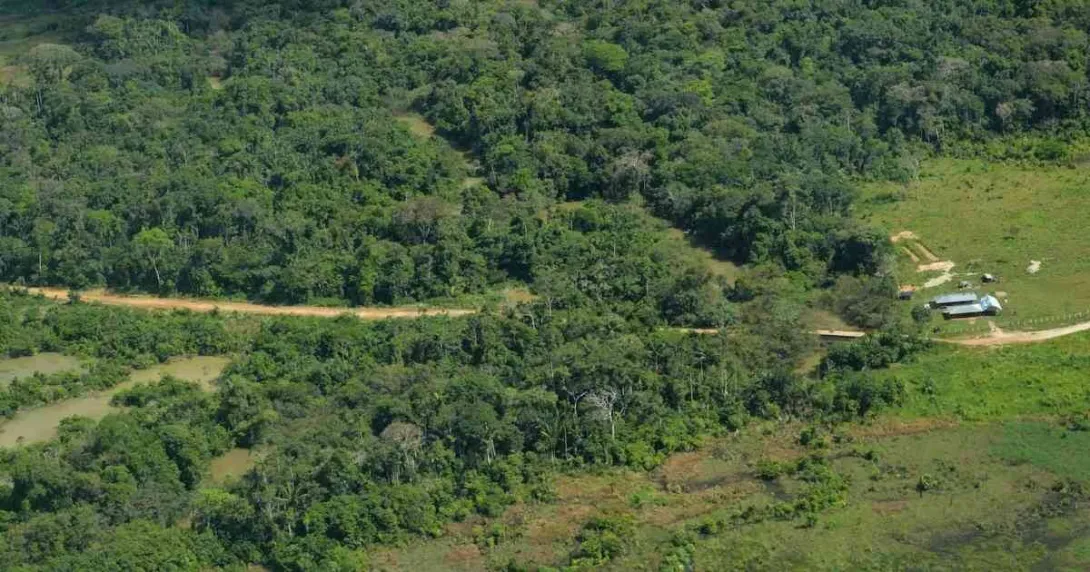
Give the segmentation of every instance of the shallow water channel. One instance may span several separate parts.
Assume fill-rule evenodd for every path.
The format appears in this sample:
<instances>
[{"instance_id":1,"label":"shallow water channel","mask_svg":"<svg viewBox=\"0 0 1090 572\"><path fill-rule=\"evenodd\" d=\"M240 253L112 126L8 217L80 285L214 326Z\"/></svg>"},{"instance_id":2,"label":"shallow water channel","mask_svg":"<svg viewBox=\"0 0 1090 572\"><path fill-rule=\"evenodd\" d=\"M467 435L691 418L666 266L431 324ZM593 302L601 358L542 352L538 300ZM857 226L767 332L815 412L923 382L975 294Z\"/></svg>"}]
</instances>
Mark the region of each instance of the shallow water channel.
<instances>
[{"instance_id":1,"label":"shallow water channel","mask_svg":"<svg viewBox=\"0 0 1090 572\"><path fill-rule=\"evenodd\" d=\"M230 358L222 357L199 356L174 360L143 370L134 371L128 380L108 390L19 412L10 420L0 423L0 447L10 447L20 444L28 444L47 441L55 436L60 422L67 417L77 415L99 420L116 409L109 404L113 396L140 383L156 382L163 376L168 374L181 379L196 382L208 391L214 389L213 383L229 362Z\"/></svg>"}]
</instances>

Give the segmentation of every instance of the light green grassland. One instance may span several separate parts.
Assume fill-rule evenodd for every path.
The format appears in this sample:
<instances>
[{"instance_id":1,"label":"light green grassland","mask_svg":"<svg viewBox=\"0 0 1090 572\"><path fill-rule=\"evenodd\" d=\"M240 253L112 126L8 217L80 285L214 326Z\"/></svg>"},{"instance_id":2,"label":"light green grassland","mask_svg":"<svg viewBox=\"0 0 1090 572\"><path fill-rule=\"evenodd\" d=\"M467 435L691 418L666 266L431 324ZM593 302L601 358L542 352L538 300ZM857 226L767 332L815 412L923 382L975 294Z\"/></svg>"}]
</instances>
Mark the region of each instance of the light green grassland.
<instances>
[{"instance_id":1,"label":"light green grassland","mask_svg":"<svg viewBox=\"0 0 1090 572\"><path fill-rule=\"evenodd\" d=\"M908 392L907 401L897 414L905 418L943 416L971 420L994 420L1025 416L1068 414L1090 410L1090 334L1081 333L1039 344L979 348L941 345L905 364L896 365L888 370L875 371L870 375L899 378L906 383Z\"/></svg>"},{"instance_id":2,"label":"light green grassland","mask_svg":"<svg viewBox=\"0 0 1090 572\"><path fill-rule=\"evenodd\" d=\"M1090 510L1052 511L1053 487L1063 478L1041 466L1005 456L1010 429L1001 425L984 425L926 432L914 435L858 439L851 446L873 452L874 462L854 456L841 457L833 466L849 478L848 505L823 514L812 527L800 527L797 523L774 521L735 528L697 542L696 570L833 570L946 569L955 562L958 570L1015 570L1071 566L1075 570L1088 564L1085 555L1068 549L1090 528ZM926 474L935 488L920 494L915 486Z\"/></svg>"},{"instance_id":3,"label":"light green grassland","mask_svg":"<svg viewBox=\"0 0 1090 572\"><path fill-rule=\"evenodd\" d=\"M1057 461L1090 443L1090 438L1078 433L1069 441L1061 430L1042 423L949 426L918 423L851 430L837 443L820 450L806 450L783 437L797 434L782 426L782 434L725 439L693 453L678 455L652 473L617 472L595 477L560 478L558 503L517 505L498 519L452 526L444 538L375 554L371 564L381 570L493 570L513 562L530 570L540 566L563 566L577 546L578 528L594 516L629 515L636 524L621 556L601 568L615 570L659 570L679 531L691 531L695 570L835 570L940 569L954 561L962 570L1019 570L1034 567L1080 569L1090 564L1090 552L1082 540L1090 529L1090 511L1085 507L1058 507L1056 488L1068 477L1087 477L1079 461ZM770 483L756 478L753 467L759 459L791 460L820 451L848 482L847 503L822 512L815 522L771 518L752 524L737 523L705 535L700 526L748 507L765 507L777 501L791 502L807 484L786 475ZM916 487L922 477L933 484L922 495ZM487 541L487 531L498 525L503 533Z\"/></svg>"},{"instance_id":4,"label":"light green grassland","mask_svg":"<svg viewBox=\"0 0 1090 572\"><path fill-rule=\"evenodd\" d=\"M947 285L923 291L920 299L956 287L957 280L968 279L978 286L980 273L987 272L1000 276L999 284L985 286L984 291L1003 291L1010 299L998 323L1023 329L1039 329L1051 326L1047 319L1062 321L1062 317L1090 310L1090 238L1085 227L1090 218L1090 169L1061 166L1023 166L974 160L937 159L924 163L919 180L908 184L878 183L866 186L860 208L863 218L894 233L910 229L939 258L956 262L955 273L965 273ZM917 275L909 258L899 251L901 282L919 284L935 274ZM1042 261L1040 271L1032 276L1026 270L1032 260Z\"/></svg>"}]
</instances>

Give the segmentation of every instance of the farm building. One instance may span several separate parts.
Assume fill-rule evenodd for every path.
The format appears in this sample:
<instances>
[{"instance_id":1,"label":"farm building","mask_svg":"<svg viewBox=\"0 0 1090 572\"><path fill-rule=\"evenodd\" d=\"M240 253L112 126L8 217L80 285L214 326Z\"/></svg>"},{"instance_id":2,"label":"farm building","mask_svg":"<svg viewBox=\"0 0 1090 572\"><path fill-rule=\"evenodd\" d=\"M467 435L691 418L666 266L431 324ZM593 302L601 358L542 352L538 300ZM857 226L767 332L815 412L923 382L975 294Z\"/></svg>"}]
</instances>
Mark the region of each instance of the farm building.
<instances>
[{"instance_id":1,"label":"farm building","mask_svg":"<svg viewBox=\"0 0 1090 572\"><path fill-rule=\"evenodd\" d=\"M944 308L950 306L954 306L970 304L974 304L978 302L978 295L974 292L961 292L957 293L951 293L938 296L931 300L930 305L931 308Z\"/></svg>"},{"instance_id":2,"label":"farm building","mask_svg":"<svg viewBox=\"0 0 1090 572\"><path fill-rule=\"evenodd\" d=\"M1003 308L994 296L987 295L980 299L977 303L948 306L943 309L943 315L944 319L975 317L985 315L997 315Z\"/></svg>"}]
</instances>

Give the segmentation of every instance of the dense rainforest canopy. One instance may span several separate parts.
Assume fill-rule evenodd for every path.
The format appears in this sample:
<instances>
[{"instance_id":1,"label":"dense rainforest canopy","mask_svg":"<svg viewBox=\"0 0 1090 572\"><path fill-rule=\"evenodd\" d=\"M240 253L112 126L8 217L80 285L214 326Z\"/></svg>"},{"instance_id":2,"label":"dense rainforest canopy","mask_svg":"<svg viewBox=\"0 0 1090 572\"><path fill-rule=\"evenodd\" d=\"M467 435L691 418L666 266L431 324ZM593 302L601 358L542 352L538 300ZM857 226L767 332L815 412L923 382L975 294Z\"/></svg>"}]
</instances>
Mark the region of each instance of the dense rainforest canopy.
<instances>
[{"instance_id":1,"label":"dense rainforest canopy","mask_svg":"<svg viewBox=\"0 0 1090 572\"><path fill-rule=\"evenodd\" d=\"M462 318L381 322L141 313L0 292L0 355L64 352L86 360L84 371L29 376L0 387L0 416L120 384L132 369L192 354L231 357L214 390L174 379L121 391L102 422L73 417L47 442L0 450L0 563L18 570L239 569L256 562L275 570L359 570L373 547L442 534L445 524L552 497L552 474L605 466L654 467L668 455L756 419L854 420L902 400L904 383L859 374L908 358L925 346L912 331L891 327L886 235L851 218L857 181L868 178L911 180L927 153L1007 154L1011 138L1025 136L1024 154L1049 161L1066 153L1065 140L1088 127L1087 57L1090 8L1085 1L457 1L54 1L0 0L0 17L40 19L51 38L9 61L17 72L0 75L0 281L251 299L276 303L387 304L469 296L523 284L535 295L519 306ZM836 283L856 321L887 330L830 351L813 378L794 371L813 345L800 319L800 290ZM732 283L663 243L664 220L748 270ZM836 501L838 477L818 463L800 468L810 491L778 516L809 514ZM240 446L260 459L240 480L208 482L210 460ZM720 335L695 335L664 326L732 326ZM591 539L624 530L603 520L583 532Z\"/></svg>"},{"instance_id":2,"label":"dense rainforest canopy","mask_svg":"<svg viewBox=\"0 0 1090 572\"><path fill-rule=\"evenodd\" d=\"M539 215L552 204L595 197L615 202L639 198L652 210L738 262L775 261L821 281L827 272L871 272L877 267L882 238L849 220L855 177L910 178L927 149L945 151L1032 129L1062 134L1085 126L1087 114L1087 8L1080 2L597 2L55 2L53 27L68 43L39 45L19 59L29 77L0 87L0 279L36 284L109 287L198 295L240 295L271 302L344 300L357 304L391 303L480 292L502 282L521 281L537 286L589 248L578 232L560 237ZM413 136L395 114L419 113L474 160L470 162L437 139ZM7 2L5 11L41 11L41 3ZM1047 144L1038 153L1063 153Z\"/></svg>"},{"instance_id":3,"label":"dense rainforest canopy","mask_svg":"<svg viewBox=\"0 0 1090 572\"><path fill-rule=\"evenodd\" d=\"M440 534L445 523L477 515L497 515L515 501L548 501L552 496L551 473L593 466L624 465L649 470L671 452L689 449L703 436L742 426L748 418L806 417L853 418L898 401L904 390L900 383L873 383L852 373L864 367L880 367L920 349L919 342L899 334L874 338L829 356L824 380L806 380L789 368L808 343L794 328L749 328L729 337L692 335L654 329L590 307L554 312L541 303L502 315L484 314L467 319L428 319L367 323L348 317L332 320L294 318L256 319L182 313L155 314L76 303L62 306L4 291L0 295L0 349L11 355L60 350L93 361L84 375L62 373L21 378L0 391L0 416L113 385L130 369L185 355L237 355L213 392L174 378L125 390L113 399L121 409L97 423L80 417L64 420L54 441L0 451L0 561L27 570L194 570L259 562L282 570L356 570L364 565L366 548ZM225 486L206 480L210 460L235 446L258 450L261 461L242 478Z\"/></svg>"}]
</instances>

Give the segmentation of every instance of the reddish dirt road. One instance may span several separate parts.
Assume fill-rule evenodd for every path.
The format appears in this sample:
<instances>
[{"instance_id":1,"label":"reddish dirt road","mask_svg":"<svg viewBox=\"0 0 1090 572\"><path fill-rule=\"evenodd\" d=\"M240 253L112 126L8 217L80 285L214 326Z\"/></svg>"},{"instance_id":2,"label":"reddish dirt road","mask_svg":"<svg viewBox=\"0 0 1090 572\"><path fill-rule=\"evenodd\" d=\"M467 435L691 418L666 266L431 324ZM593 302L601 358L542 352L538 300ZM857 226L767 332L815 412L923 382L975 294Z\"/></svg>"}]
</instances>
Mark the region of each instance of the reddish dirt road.
<instances>
[{"instance_id":1,"label":"reddish dirt road","mask_svg":"<svg viewBox=\"0 0 1090 572\"><path fill-rule=\"evenodd\" d=\"M155 310L187 309L196 312L206 313L216 311L261 315L302 316L332 318L347 314L366 320L378 320L392 318L414 318L432 316L458 317L474 314L478 310L461 308L389 307L344 308L305 306L273 306L248 303L111 294L101 290L92 290L79 293L82 300L101 304ZM998 346L1042 342L1085 331L1090 331L1090 321L1059 328L1036 331L1005 331L994 326L988 335L975 338L951 339L933 338L937 342L967 346ZM68 300L68 290L56 288L31 288L26 289L32 295L39 294L51 299ZM820 336L851 339L866 335L861 331L838 331L816 330L810 333ZM678 331L701 334L715 334L720 330L709 328L674 328Z\"/></svg>"},{"instance_id":2,"label":"reddish dirt road","mask_svg":"<svg viewBox=\"0 0 1090 572\"><path fill-rule=\"evenodd\" d=\"M390 318L414 318L428 316L447 316L454 317L474 314L477 310L415 307L388 307L346 308L299 306L272 306L239 302L234 302L152 297L111 294L101 290L92 290L80 292L80 300L108 305L161 310L186 309L196 312L207 313L215 310L247 314L322 317L332 318L347 314L353 315L364 320L378 320ZM31 295L40 294L48 298L59 300L68 300L68 291L56 288L26 288Z\"/></svg>"}]
</instances>

